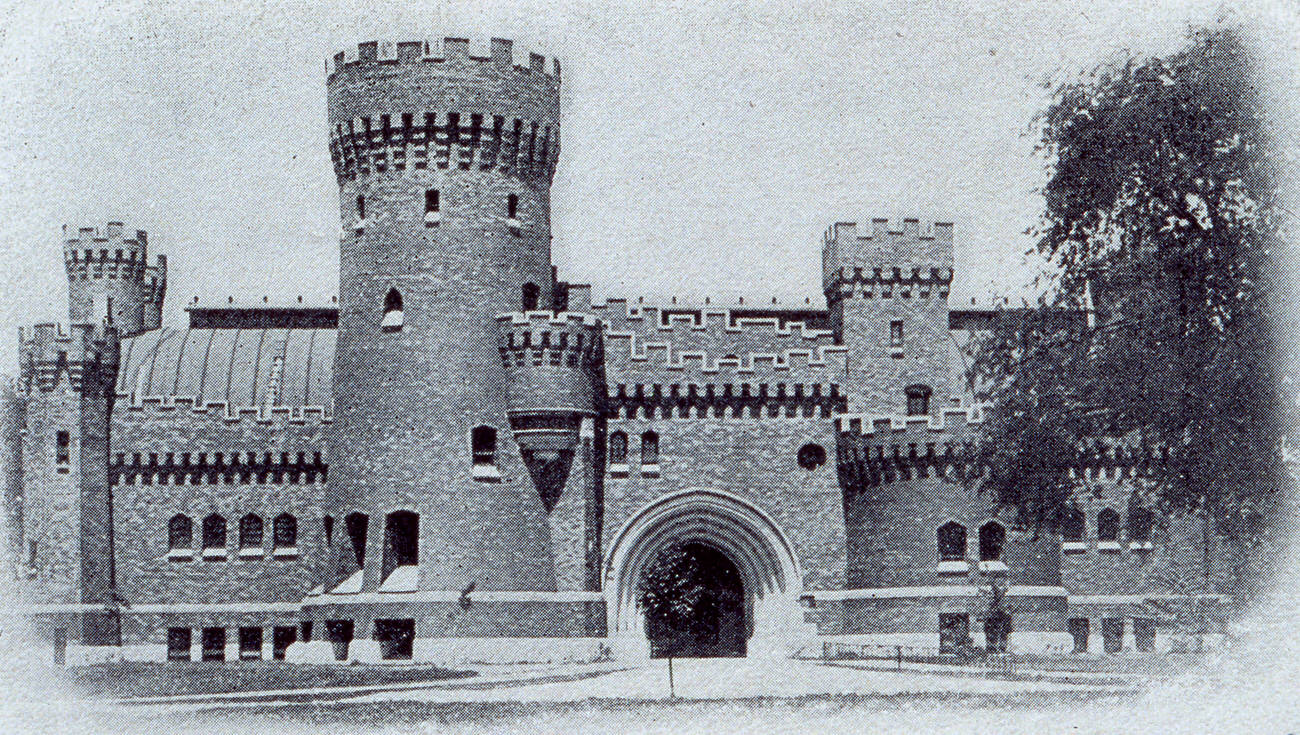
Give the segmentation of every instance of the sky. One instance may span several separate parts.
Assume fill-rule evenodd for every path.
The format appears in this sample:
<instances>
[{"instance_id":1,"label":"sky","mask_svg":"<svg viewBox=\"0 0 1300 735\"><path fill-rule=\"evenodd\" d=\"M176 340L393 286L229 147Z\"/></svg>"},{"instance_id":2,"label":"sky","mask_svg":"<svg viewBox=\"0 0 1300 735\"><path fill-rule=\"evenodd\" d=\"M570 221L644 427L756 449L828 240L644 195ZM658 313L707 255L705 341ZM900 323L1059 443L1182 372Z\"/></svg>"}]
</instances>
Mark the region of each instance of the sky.
<instances>
[{"instance_id":1,"label":"sky","mask_svg":"<svg viewBox=\"0 0 1300 735\"><path fill-rule=\"evenodd\" d=\"M337 191L326 145L325 58L357 40L498 36L516 40L516 59L533 49L561 58L563 150L553 189L554 258L562 280L593 283L595 296L771 301L820 301L820 236L831 222L908 217L955 222L956 275L953 303L1021 295L1040 264L1025 255L1042 201L1034 192L1045 176L1044 160L1034 154L1033 116L1048 102L1043 80L1064 78L1130 48L1145 55L1177 48L1189 23L1210 23L1220 14L1269 18L1283 12L1277 5L1150 2L1137 7L1111 2L900 3L582 2L145 2L13 3L0 11L0 210L5 227L0 285L0 372L15 372L16 326L66 319L66 280L60 256L60 225L97 226L114 219L149 232L151 252L169 255L167 323L183 324L185 303L251 300L326 302L337 290L338 244Z\"/></svg>"}]
</instances>

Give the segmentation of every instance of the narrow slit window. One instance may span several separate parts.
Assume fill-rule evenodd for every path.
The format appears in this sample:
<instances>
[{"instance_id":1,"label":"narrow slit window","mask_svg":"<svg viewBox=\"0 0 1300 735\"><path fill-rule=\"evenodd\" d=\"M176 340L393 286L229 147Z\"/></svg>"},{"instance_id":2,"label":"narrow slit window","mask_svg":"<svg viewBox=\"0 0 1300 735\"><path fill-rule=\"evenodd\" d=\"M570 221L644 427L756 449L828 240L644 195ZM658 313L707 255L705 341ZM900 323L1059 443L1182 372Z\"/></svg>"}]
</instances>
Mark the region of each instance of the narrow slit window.
<instances>
[{"instance_id":1,"label":"narrow slit window","mask_svg":"<svg viewBox=\"0 0 1300 735\"><path fill-rule=\"evenodd\" d=\"M386 331L398 331L403 327L404 319L403 299L399 291L391 287L385 297L383 317L381 323L381 330Z\"/></svg>"},{"instance_id":2,"label":"narrow slit window","mask_svg":"<svg viewBox=\"0 0 1300 735\"><path fill-rule=\"evenodd\" d=\"M364 568L365 562L368 525L368 515L358 512L349 514L345 519L345 529L349 539L356 568Z\"/></svg>"},{"instance_id":3,"label":"narrow slit window","mask_svg":"<svg viewBox=\"0 0 1300 735\"><path fill-rule=\"evenodd\" d=\"M70 432L63 430L56 432L56 462L60 465L66 465L70 464Z\"/></svg>"},{"instance_id":4,"label":"narrow slit window","mask_svg":"<svg viewBox=\"0 0 1300 735\"><path fill-rule=\"evenodd\" d=\"M518 209L518 194L509 194L507 198L507 203L508 217L511 219L517 219Z\"/></svg>"},{"instance_id":5,"label":"narrow slit window","mask_svg":"<svg viewBox=\"0 0 1300 735\"><path fill-rule=\"evenodd\" d=\"M898 349L902 349L904 338L903 320L893 320L890 324L890 342L891 348Z\"/></svg>"},{"instance_id":6,"label":"narrow slit window","mask_svg":"<svg viewBox=\"0 0 1300 735\"><path fill-rule=\"evenodd\" d=\"M644 465L657 465L659 461L659 438L658 434L652 431L647 431L642 434L641 439L641 463Z\"/></svg>"},{"instance_id":7,"label":"narrow slit window","mask_svg":"<svg viewBox=\"0 0 1300 735\"><path fill-rule=\"evenodd\" d=\"M364 222L366 214L365 207L365 197L361 195L358 195L355 200L357 217L359 222Z\"/></svg>"},{"instance_id":8,"label":"narrow slit window","mask_svg":"<svg viewBox=\"0 0 1300 735\"><path fill-rule=\"evenodd\" d=\"M474 466L491 466L495 464L495 458L497 433L494 428L486 426L478 426L471 431L471 439L473 462Z\"/></svg>"}]
</instances>

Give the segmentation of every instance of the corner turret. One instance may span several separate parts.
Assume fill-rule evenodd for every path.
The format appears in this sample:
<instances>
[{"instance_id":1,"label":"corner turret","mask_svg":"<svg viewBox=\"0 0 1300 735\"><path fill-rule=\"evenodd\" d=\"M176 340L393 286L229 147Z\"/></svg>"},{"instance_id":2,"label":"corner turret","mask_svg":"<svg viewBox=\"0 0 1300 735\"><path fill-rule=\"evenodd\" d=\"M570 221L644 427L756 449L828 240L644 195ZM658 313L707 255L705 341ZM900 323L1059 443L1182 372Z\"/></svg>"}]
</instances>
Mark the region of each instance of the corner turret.
<instances>
[{"instance_id":1,"label":"corner turret","mask_svg":"<svg viewBox=\"0 0 1300 735\"><path fill-rule=\"evenodd\" d=\"M166 258L160 255L155 266L148 263L147 233L141 229L130 233L121 222L108 222L105 228L64 226L63 254L69 282L69 319L71 324L111 324L121 337L129 337L159 326L166 283Z\"/></svg>"},{"instance_id":2,"label":"corner turret","mask_svg":"<svg viewBox=\"0 0 1300 735\"><path fill-rule=\"evenodd\" d=\"M889 226L888 220L875 218L869 234L860 234L855 223L836 223L827 230L823 246L823 284L836 343L847 347L849 411L860 412L934 415L950 402L954 387L948 355L948 296L953 277L952 223L936 223L924 230L917 219L903 219L901 228Z\"/></svg>"}]
</instances>

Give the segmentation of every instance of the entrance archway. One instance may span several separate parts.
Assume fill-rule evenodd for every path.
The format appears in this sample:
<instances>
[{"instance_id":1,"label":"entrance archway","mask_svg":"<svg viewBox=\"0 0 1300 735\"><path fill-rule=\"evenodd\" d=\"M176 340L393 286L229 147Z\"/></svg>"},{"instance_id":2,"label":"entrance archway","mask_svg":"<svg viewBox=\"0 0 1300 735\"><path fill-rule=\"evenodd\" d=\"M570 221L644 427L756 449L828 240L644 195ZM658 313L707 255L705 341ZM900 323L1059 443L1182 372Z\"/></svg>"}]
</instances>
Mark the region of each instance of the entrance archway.
<instances>
[{"instance_id":1,"label":"entrance archway","mask_svg":"<svg viewBox=\"0 0 1300 735\"><path fill-rule=\"evenodd\" d=\"M693 546L723 557L738 577L744 619L745 655L760 655L782 652L809 632L797 599L801 588L801 575L789 541L773 520L754 505L730 493L707 489L691 489L661 497L634 515L615 535L604 571L610 634L617 648L630 654L635 651L648 652L650 635L638 593L638 584L647 570L665 550Z\"/></svg>"},{"instance_id":2,"label":"entrance archway","mask_svg":"<svg viewBox=\"0 0 1300 735\"><path fill-rule=\"evenodd\" d=\"M645 626L652 658L675 657L736 657L745 655L749 630L743 583L739 569L725 554L709 546L697 542L666 547L649 565L638 582L638 600L645 618Z\"/></svg>"}]
</instances>

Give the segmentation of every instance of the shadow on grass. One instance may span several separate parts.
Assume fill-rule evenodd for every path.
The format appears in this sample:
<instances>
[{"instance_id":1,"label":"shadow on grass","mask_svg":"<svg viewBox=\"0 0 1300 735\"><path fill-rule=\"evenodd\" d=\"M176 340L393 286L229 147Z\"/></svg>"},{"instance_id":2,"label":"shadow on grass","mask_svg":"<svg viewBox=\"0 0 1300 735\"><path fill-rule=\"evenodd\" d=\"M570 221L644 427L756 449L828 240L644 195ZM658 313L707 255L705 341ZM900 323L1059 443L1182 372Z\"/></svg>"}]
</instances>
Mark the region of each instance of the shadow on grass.
<instances>
[{"instance_id":1,"label":"shadow on grass","mask_svg":"<svg viewBox=\"0 0 1300 735\"><path fill-rule=\"evenodd\" d=\"M67 670L68 678L84 697L99 699L235 693L239 692L408 683L471 677L475 672L450 670L433 666L321 665L260 661L246 661L237 663L211 662L123 662L72 667Z\"/></svg>"}]
</instances>

